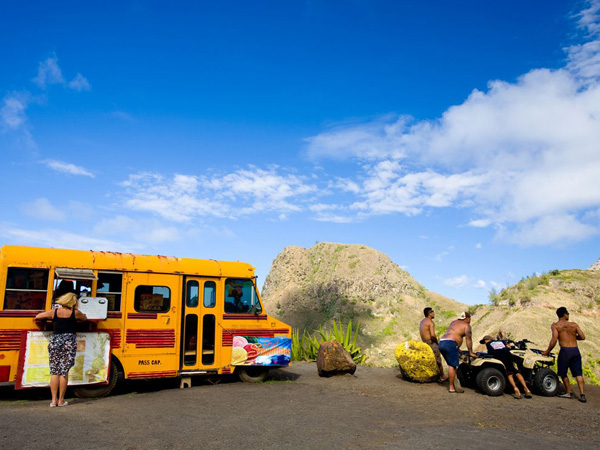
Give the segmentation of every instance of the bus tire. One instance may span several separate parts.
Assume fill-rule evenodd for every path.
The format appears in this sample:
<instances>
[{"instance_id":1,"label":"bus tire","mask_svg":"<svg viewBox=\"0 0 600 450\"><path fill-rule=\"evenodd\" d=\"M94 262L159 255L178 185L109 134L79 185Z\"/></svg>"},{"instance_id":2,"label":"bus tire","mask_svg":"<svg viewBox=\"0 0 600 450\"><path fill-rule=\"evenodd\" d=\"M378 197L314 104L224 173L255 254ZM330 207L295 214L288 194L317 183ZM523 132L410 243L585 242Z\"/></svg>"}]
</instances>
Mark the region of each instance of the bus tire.
<instances>
[{"instance_id":1,"label":"bus tire","mask_svg":"<svg viewBox=\"0 0 600 450\"><path fill-rule=\"evenodd\" d=\"M269 372L269 368L260 366L251 366L247 367L238 367L237 370L239 378L242 382L251 383L257 383L265 381L267 379Z\"/></svg>"},{"instance_id":2,"label":"bus tire","mask_svg":"<svg viewBox=\"0 0 600 450\"><path fill-rule=\"evenodd\" d=\"M108 384L104 385L91 385L77 386L73 387L73 393L79 398L95 398L108 396L112 391L116 385L118 380L119 374L118 370L117 365L113 359L111 365L109 376Z\"/></svg>"}]
</instances>

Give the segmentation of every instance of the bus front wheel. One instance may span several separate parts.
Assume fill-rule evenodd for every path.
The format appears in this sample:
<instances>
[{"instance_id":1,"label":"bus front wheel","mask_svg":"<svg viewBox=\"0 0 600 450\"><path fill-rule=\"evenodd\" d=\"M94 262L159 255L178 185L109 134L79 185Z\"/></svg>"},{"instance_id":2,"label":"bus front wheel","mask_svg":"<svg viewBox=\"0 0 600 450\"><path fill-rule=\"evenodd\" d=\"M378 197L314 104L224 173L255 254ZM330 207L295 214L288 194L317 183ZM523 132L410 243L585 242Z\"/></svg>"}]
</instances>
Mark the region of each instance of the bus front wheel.
<instances>
[{"instance_id":1,"label":"bus front wheel","mask_svg":"<svg viewBox=\"0 0 600 450\"><path fill-rule=\"evenodd\" d=\"M237 369L238 375L241 381L248 383L256 383L265 381L267 379L269 372L269 367L264 367L251 366L249 367L238 367Z\"/></svg>"},{"instance_id":2,"label":"bus front wheel","mask_svg":"<svg viewBox=\"0 0 600 450\"><path fill-rule=\"evenodd\" d=\"M104 385L91 385L77 386L73 387L73 393L79 398L89 398L104 397L109 395L117 384L119 374L117 366L112 360L111 363L111 367L109 375L108 384Z\"/></svg>"}]
</instances>

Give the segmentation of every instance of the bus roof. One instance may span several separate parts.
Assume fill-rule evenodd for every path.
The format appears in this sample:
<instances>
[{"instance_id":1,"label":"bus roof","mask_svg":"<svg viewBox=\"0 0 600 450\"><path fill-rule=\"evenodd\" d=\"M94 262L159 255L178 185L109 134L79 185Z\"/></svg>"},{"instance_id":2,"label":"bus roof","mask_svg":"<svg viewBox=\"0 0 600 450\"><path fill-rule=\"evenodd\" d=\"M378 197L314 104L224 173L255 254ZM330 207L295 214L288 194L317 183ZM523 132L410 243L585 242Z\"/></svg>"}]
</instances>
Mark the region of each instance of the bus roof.
<instances>
[{"instance_id":1,"label":"bus roof","mask_svg":"<svg viewBox=\"0 0 600 450\"><path fill-rule=\"evenodd\" d=\"M0 259L4 265L15 267L35 267L42 268L61 267L104 270L130 272L147 272L222 277L233 277L250 278L254 277L254 267L248 263L173 257L157 255L136 255L138 254L88 250L88 251L6 245L0 248Z\"/></svg>"}]
</instances>

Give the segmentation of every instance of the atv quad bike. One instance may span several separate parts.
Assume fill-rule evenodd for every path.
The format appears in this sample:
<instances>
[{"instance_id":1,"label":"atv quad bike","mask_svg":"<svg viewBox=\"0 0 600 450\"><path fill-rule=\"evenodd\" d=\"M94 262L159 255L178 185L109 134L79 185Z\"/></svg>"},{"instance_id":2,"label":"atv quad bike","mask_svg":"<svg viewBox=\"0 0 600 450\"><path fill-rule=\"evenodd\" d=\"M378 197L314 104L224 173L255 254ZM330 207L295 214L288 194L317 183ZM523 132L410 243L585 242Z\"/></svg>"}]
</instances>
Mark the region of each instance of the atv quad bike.
<instances>
[{"instance_id":1,"label":"atv quad bike","mask_svg":"<svg viewBox=\"0 0 600 450\"><path fill-rule=\"evenodd\" d=\"M491 396L497 396L502 395L507 385L507 373L503 363L489 354L481 352L477 353L477 358L471 358L467 352L461 352L461 362L457 370L457 376L462 386L467 387L475 387L481 392ZM550 368L555 362L555 355L543 356L541 350L528 348L527 344L531 341L523 340L518 342L508 341L509 346L513 346L511 352L520 371L531 390L540 395L547 396L555 396L559 383L557 374Z\"/></svg>"}]
</instances>

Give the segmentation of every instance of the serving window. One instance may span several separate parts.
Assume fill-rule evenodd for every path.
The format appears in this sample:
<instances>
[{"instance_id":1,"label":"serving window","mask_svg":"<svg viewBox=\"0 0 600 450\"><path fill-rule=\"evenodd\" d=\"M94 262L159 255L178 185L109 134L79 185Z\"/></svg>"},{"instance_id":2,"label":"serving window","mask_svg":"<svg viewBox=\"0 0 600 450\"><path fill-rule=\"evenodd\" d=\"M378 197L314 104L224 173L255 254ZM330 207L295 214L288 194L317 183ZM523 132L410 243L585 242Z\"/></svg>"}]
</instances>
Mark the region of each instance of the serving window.
<instances>
[{"instance_id":1,"label":"serving window","mask_svg":"<svg viewBox=\"0 0 600 450\"><path fill-rule=\"evenodd\" d=\"M96 294L99 297L104 297L108 299L108 311L121 311L121 306L123 275L119 272L98 272L98 278Z\"/></svg>"},{"instance_id":2,"label":"serving window","mask_svg":"<svg viewBox=\"0 0 600 450\"><path fill-rule=\"evenodd\" d=\"M4 310L41 310L45 309L48 285L49 273L49 269L18 268L9 267L7 273L7 279L5 292L4 305Z\"/></svg>"},{"instance_id":3,"label":"serving window","mask_svg":"<svg viewBox=\"0 0 600 450\"><path fill-rule=\"evenodd\" d=\"M141 285L136 287L134 299L134 307L137 312L160 312L167 313L170 309L171 295L169 287L163 286L155 286Z\"/></svg>"}]
</instances>

